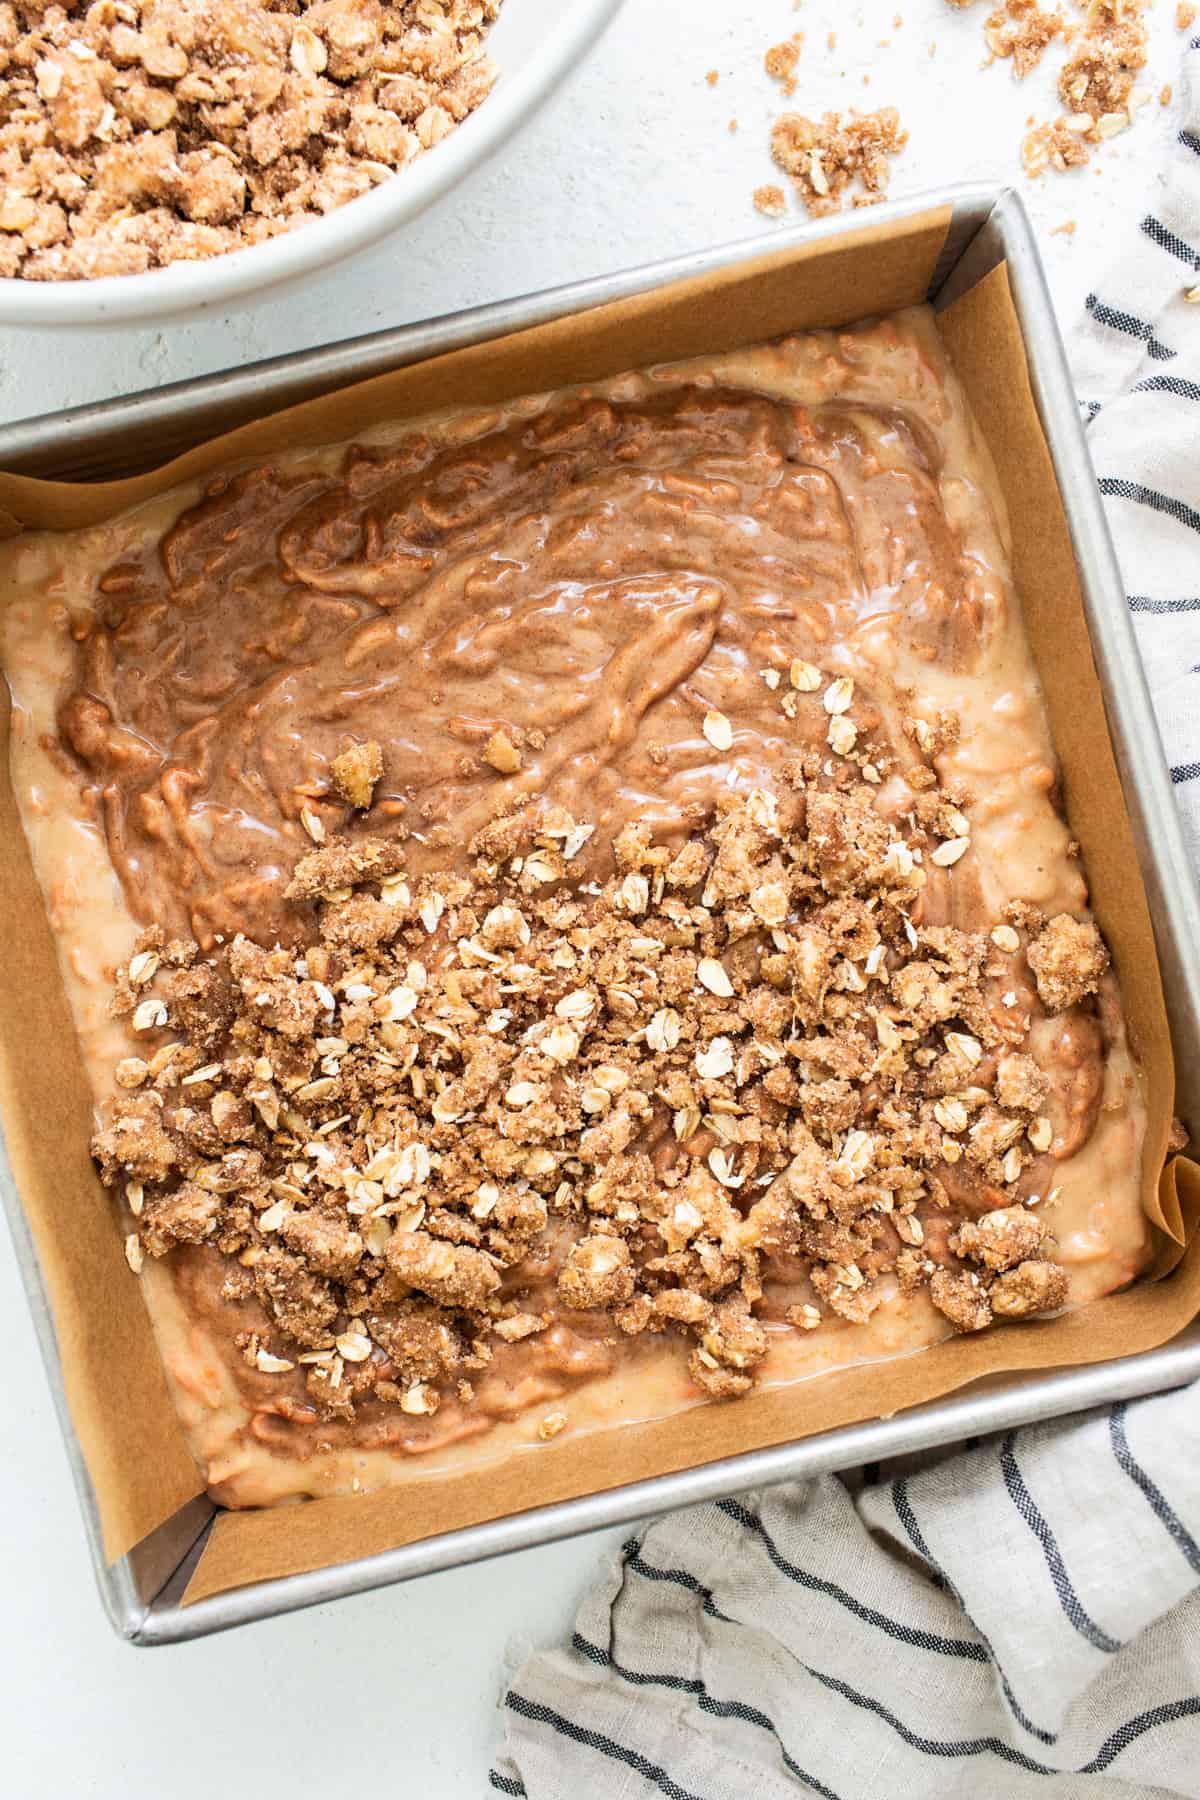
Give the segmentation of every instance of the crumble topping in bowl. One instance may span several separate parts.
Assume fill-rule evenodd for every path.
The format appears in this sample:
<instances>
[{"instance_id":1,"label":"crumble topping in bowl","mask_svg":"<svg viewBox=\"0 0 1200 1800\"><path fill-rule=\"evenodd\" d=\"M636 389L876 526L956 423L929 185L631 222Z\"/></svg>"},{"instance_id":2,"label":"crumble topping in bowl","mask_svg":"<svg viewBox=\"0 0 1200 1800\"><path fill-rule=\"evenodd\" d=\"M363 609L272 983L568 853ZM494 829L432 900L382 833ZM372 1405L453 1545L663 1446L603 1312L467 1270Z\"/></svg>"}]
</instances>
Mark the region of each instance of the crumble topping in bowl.
<instances>
[{"instance_id":1,"label":"crumble topping in bowl","mask_svg":"<svg viewBox=\"0 0 1200 1800\"><path fill-rule=\"evenodd\" d=\"M61 280L128 274L252 245L321 216L385 180L453 130L488 95L497 73L482 47L501 0L264 0L95 0L86 4L0 3L0 276Z\"/></svg>"}]
</instances>

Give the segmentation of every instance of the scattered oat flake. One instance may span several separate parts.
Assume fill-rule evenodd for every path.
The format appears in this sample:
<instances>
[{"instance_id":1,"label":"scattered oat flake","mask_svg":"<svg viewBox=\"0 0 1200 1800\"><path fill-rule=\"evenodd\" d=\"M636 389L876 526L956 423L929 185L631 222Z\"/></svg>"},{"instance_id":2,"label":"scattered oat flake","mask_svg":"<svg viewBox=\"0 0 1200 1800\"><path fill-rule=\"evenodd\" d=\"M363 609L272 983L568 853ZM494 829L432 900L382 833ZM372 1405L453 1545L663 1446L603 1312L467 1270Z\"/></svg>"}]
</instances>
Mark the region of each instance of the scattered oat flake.
<instances>
[{"instance_id":1,"label":"scattered oat flake","mask_svg":"<svg viewBox=\"0 0 1200 1800\"><path fill-rule=\"evenodd\" d=\"M140 1241L137 1233L131 1233L126 1236L124 1244L124 1250L127 1263L134 1274L140 1274L143 1266L143 1254Z\"/></svg>"},{"instance_id":2,"label":"scattered oat flake","mask_svg":"<svg viewBox=\"0 0 1200 1800\"><path fill-rule=\"evenodd\" d=\"M732 1041L726 1037L717 1037L696 1053L695 1063L698 1074L704 1079L718 1080L730 1073L734 1065L734 1053Z\"/></svg>"},{"instance_id":3,"label":"scattered oat flake","mask_svg":"<svg viewBox=\"0 0 1200 1800\"><path fill-rule=\"evenodd\" d=\"M564 860L571 861L588 841L595 831L594 825L585 824L573 826L563 841L562 850Z\"/></svg>"},{"instance_id":4,"label":"scattered oat flake","mask_svg":"<svg viewBox=\"0 0 1200 1800\"><path fill-rule=\"evenodd\" d=\"M721 962L711 958L704 958L698 963L696 973L698 981L709 991L718 997L729 998L733 996L734 990L727 972Z\"/></svg>"},{"instance_id":5,"label":"scattered oat flake","mask_svg":"<svg viewBox=\"0 0 1200 1800\"><path fill-rule=\"evenodd\" d=\"M366 1361L371 1356L371 1340L364 1333L349 1331L339 1336L335 1341L335 1347L345 1361L357 1363Z\"/></svg>"},{"instance_id":6,"label":"scattered oat flake","mask_svg":"<svg viewBox=\"0 0 1200 1800\"><path fill-rule=\"evenodd\" d=\"M1049 1149L1053 1140L1053 1128L1050 1119L1044 1116L1038 1116L1028 1129L1027 1134L1030 1143L1037 1152L1043 1153Z\"/></svg>"},{"instance_id":7,"label":"scattered oat flake","mask_svg":"<svg viewBox=\"0 0 1200 1800\"><path fill-rule=\"evenodd\" d=\"M432 934L436 931L444 911L445 903L439 894L430 894L423 899L418 909L418 915L427 933Z\"/></svg>"},{"instance_id":8,"label":"scattered oat flake","mask_svg":"<svg viewBox=\"0 0 1200 1800\"><path fill-rule=\"evenodd\" d=\"M732 727L728 718L721 711L709 710L705 715L702 726L703 734L712 746L720 751L726 751L731 747L733 739Z\"/></svg>"},{"instance_id":9,"label":"scattered oat flake","mask_svg":"<svg viewBox=\"0 0 1200 1800\"><path fill-rule=\"evenodd\" d=\"M144 985L152 979L159 966L159 958L156 952L148 949L134 955L129 962L127 972L130 983L135 986Z\"/></svg>"},{"instance_id":10,"label":"scattered oat flake","mask_svg":"<svg viewBox=\"0 0 1200 1800\"><path fill-rule=\"evenodd\" d=\"M933 1109L935 1120L945 1130L955 1133L963 1132L968 1126L969 1118L965 1105L959 1100L954 1098L946 1098L935 1102Z\"/></svg>"},{"instance_id":11,"label":"scattered oat flake","mask_svg":"<svg viewBox=\"0 0 1200 1800\"><path fill-rule=\"evenodd\" d=\"M160 1028L167 1023L168 1015L167 1007L161 999L151 998L139 1003L132 1016L132 1029L137 1032L145 1032Z\"/></svg>"},{"instance_id":12,"label":"scattered oat flake","mask_svg":"<svg viewBox=\"0 0 1200 1800\"><path fill-rule=\"evenodd\" d=\"M437 1411L439 1398L437 1390L425 1383L418 1382L405 1389L400 1401L401 1410L410 1415L417 1416L429 1415Z\"/></svg>"},{"instance_id":13,"label":"scattered oat flake","mask_svg":"<svg viewBox=\"0 0 1200 1800\"><path fill-rule=\"evenodd\" d=\"M565 1412L557 1411L545 1415L540 1422L538 1428L538 1437L543 1441L547 1441L559 1435L568 1425L568 1417Z\"/></svg>"},{"instance_id":14,"label":"scattered oat flake","mask_svg":"<svg viewBox=\"0 0 1200 1800\"><path fill-rule=\"evenodd\" d=\"M670 1051L678 1044L681 1033L681 1023L679 1015L672 1009L658 1009L651 1018L647 1027L646 1038L648 1046L652 1051L660 1053Z\"/></svg>"},{"instance_id":15,"label":"scattered oat flake","mask_svg":"<svg viewBox=\"0 0 1200 1800\"><path fill-rule=\"evenodd\" d=\"M834 716L830 721L827 737L830 746L838 755L848 756L854 748L857 740L857 728L847 716L840 714Z\"/></svg>"},{"instance_id":16,"label":"scattered oat flake","mask_svg":"<svg viewBox=\"0 0 1200 1800\"><path fill-rule=\"evenodd\" d=\"M978 1040L968 1034L947 1031L946 1038L947 1048L958 1056L969 1065L974 1066L981 1060L982 1048Z\"/></svg>"}]
</instances>

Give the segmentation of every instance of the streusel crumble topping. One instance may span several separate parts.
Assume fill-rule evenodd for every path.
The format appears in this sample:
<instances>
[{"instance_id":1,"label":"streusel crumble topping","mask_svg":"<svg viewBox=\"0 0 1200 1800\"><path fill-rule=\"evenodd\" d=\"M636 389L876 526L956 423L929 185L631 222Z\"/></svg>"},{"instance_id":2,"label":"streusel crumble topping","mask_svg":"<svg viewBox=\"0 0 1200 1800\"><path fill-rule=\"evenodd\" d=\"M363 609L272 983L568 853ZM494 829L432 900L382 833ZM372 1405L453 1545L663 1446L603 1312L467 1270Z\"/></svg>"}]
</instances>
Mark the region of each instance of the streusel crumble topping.
<instances>
[{"instance_id":1,"label":"streusel crumble topping","mask_svg":"<svg viewBox=\"0 0 1200 1800\"><path fill-rule=\"evenodd\" d=\"M470 873L409 875L402 840L331 841L299 862L286 898L317 915L308 948L263 948L242 937L208 956L150 926L119 977L115 1005L147 1047L118 1070L120 1094L93 1146L109 1184L121 1183L135 1219L130 1261L205 1242L228 1256L227 1296L255 1295L273 1326L240 1346L260 1373L303 1371L308 1398L331 1415L349 1416L363 1394L427 1413L506 1344L545 1331L557 1313L606 1311L621 1334L669 1331L690 1341L689 1373L712 1396L744 1393L768 1347L760 1319L765 1257L806 1270L813 1296L792 1311L810 1329L828 1311L860 1324L872 1315L883 1275L929 1296L959 1331L1060 1306L1067 1280L1054 1261L1047 1078L1023 1048L1029 1020L996 1002L1025 960L1045 1006L1060 1011L1094 992L1108 960L1095 925L1017 905L988 932L921 924L925 862L951 870L969 847L969 825L932 770L902 831L883 821L872 801L889 759L854 722L854 684L798 663L779 695L781 710L823 706L833 755L795 758L779 790L723 795L703 830L673 849L632 823L615 839L607 881L581 881L572 868L594 828L543 802L495 819L474 838ZM943 1178L961 1160L988 1186L981 1215L963 1220ZM709 714L705 735L728 748L722 715ZM535 1249L550 1236L552 1284Z\"/></svg>"},{"instance_id":2,"label":"streusel crumble topping","mask_svg":"<svg viewBox=\"0 0 1200 1800\"><path fill-rule=\"evenodd\" d=\"M0 0L0 74L5 88L0 120L0 275L52 281L135 273L176 261L201 259L266 240L369 191L444 137L485 99L497 75L482 46L501 0L141 0L91 0L91 4Z\"/></svg>"}]
</instances>

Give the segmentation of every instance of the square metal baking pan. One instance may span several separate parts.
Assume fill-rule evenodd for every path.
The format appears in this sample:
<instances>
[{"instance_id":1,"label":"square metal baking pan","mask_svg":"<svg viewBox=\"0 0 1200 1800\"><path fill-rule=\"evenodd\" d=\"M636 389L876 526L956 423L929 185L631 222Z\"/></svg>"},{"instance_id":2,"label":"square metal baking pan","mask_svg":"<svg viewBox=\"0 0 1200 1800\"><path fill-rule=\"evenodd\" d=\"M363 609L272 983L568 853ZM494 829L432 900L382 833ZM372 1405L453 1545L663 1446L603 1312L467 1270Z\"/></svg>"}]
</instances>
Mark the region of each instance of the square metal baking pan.
<instances>
[{"instance_id":1,"label":"square metal baking pan","mask_svg":"<svg viewBox=\"0 0 1200 1800\"><path fill-rule=\"evenodd\" d=\"M182 1608L180 1600L215 1513L208 1499L195 1499L117 1564L103 1558L94 1495L65 1404L53 1324L11 1170L0 1146L0 1183L75 1476L104 1604L117 1632L136 1645L169 1644L447 1568L760 1486L846 1467L1185 1383L1200 1376L1200 1321L1159 1350L1082 1368L998 1377L896 1415L446 1533L371 1558L243 1587ZM928 296L937 309L1005 261L1037 404L1060 486L1080 571L1090 633L1154 919L1181 1081L1180 1108L1200 1127L1200 894L1184 846L1125 599L1034 239L1019 198L1010 190L957 187L878 208L875 220L902 222L937 204L952 207L952 223ZM0 428L0 469L66 480L103 479L151 466L245 421L409 363L794 245L836 239L848 226L837 219L770 235L117 400Z\"/></svg>"}]
</instances>

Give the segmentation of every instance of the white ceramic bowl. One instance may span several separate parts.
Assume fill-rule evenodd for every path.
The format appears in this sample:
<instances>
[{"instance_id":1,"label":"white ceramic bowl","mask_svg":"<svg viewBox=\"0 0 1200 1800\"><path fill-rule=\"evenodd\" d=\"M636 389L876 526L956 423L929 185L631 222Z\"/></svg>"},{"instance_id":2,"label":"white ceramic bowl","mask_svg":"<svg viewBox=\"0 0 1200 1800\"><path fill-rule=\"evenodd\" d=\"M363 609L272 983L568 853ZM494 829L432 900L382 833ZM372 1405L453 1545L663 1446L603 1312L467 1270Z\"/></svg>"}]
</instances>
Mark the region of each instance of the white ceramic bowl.
<instances>
[{"instance_id":1,"label":"white ceramic bowl","mask_svg":"<svg viewBox=\"0 0 1200 1800\"><path fill-rule=\"evenodd\" d=\"M95 326L149 320L222 306L330 266L378 240L416 216L497 151L573 69L621 5L621 0L506 0L487 47L501 73L484 103L446 138L388 181L331 213L268 242L203 261L180 263L142 274L60 282L0 279L0 325Z\"/></svg>"}]
</instances>

